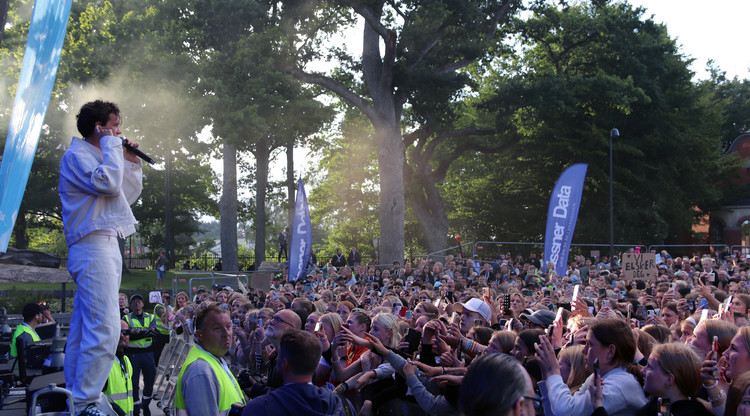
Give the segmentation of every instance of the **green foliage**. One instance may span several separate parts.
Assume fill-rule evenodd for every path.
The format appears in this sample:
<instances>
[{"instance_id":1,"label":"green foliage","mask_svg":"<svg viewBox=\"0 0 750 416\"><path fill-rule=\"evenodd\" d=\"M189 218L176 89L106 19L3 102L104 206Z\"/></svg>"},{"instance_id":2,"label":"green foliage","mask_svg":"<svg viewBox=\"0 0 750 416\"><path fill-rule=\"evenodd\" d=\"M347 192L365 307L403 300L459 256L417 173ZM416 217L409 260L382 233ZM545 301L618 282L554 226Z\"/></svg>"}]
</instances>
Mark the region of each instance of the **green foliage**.
<instances>
[{"instance_id":1,"label":"green foliage","mask_svg":"<svg viewBox=\"0 0 750 416\"><path fill-rule=\"evenodd\" d=\"M195 243L192 235L201 230L198 214L216 214L216 203L210 197L217 185L209 166L200 159L186 154L172 163L170 196L174 205L173 216L174 214L173 230L175 237L175 254L182 254L189 253L189 247ZM156 248L165 246L164 234L165 204L165 170L149 169L144 176L144 189L138 204L133 207L134 215L139 221L139 232L148 242L149 247Z\"/></svg>"},{"instance_id":2,"label":"green foliage","mask_svg":"<svg viewBox=\"0 0 750 416\"><path fill-rule=\"evenodd\" d=\"M328 145L321 150L320 174L312 178L308 199L311 209L311 219L312 223L330 232L322 242L314 241L314 250L319 254L318 261L327 261L338 247L347 252L349 247L356 245L364 257L375 257L374 239L378 238L378 215L377 211L379 182L376 151L373 142L371 125L359 112L348 111L339 131L329 138Z\"/></svg>"},{"instance_id":3,"label":"green foliage","mask_svg":"<svg viewBox=\"0 0 750 416\"><path fill-rule=\"evenodd\" d=\"M44 301L49 303L55 299L50 297L40 298L40 294L38 292L30 290L17 289L16 286L13 286L8 289L8 295L0 297L0 307L5 307L7 314L21 314L25 305L29 303L36 303ZM60 302L58 298L57 302L56 309L53 309L51 304L50 308L53 313L57 313L60 312Z\"/></svg>"},{"instance_id":4,"label":"green foliage","mask_svg":"<svg viewBox=\"0 0 750 416\"><path fill-rule=\"evenodd\" d=\"M60 204L57 189L59 162L71 134L75 132L73 119L81 103L94 98L104 98L119 103L124 117L122 127L126 136L141 143L142 148L157 159L174 159L170 172L172 188L165 191L164 169L144 167L144 191L134 210L142 226L139 232L156 248L164 247L165 195L170 195L175 209L174 227L178 244L183 250L191 243L190 236L196 228L198 216L217 212L210 190L217 188L213 174L207 162L208 152L205 144L199 144L195 136L205 123L196 115L195 106L188 98L191 84L196 80L194 63L176 48L179 36L171 31L168 17L176 11L173 4L144 0L112 3L108 1L89 0L75 3L72 8L63 52L50 107L20 212L16 227L16 244L23 247L28 225L31 234L58 229L61 225ZM0 64L4 73L17 80L23 48L22 39L28 29L27 20L29 16L17 10L26 7L27 2L13 2L9 22L14 26L0 48ZM47 242L40 241L38 246L53 249ZM3 100L9 107L12 100Z\"/></svg>"},{"instance_id":5,"label":"green foliage","mask_svg":"<svg viewBox=\"0 0 750 416\"><path fill-rule=\"evenodd\" d=\"M707 101L705 105L716 108L718 113L714 118L720 121L720 132L724 151L728 149L734 139L741 134L750 130L750 80L741 80L737 78L727 79L725 72L714 66L713 62L709 62L710 79L701 82L699 86L704 91Z\"/></svg>"},{"instance_id":6,"label":"green foliage","mask_svg":"<svg viewBox=\"0 0 750 416\"><path fill-rule=\"evenodd\" d=\"M31 228L29 231L29 242L28 247L31 249L42 251L62 258L67 257L68 249L61 225L59 228L52 229L37 227Z\"/></svg>"},{"instance_id":7,"label":"green foliage","mask_svg":"<svg viewBox=\"0 0 750 416\"><path fill-rule=\"evenodd\" d=\"M549 194L559 174L572 163L586 162L589 166L576 233L576 241L599 242L608 240L609 179L609 130L617 126L622 136L614 141L615 219L616 243L660 243L674 241L678 233L689 232L696 219L695 207L708 207L720 200L729 187L716 184L728 176L733 167L720 158L720 143L710 107L702 105L701 91L691 82L692 73L663 26L643 17L643 11L624 3L599 2L595 5L580 4L564 8L547 5L536 6L534 16L518 24L526 53L516 59L498 58L490 77L480 80L485 84L475 112L495 117L498 130L518 143L509 151L496 157L476 153L453 165L450 182L443 188L448 197L453 227L469 239L542 240Z\"/></svg>"}]
</instances>

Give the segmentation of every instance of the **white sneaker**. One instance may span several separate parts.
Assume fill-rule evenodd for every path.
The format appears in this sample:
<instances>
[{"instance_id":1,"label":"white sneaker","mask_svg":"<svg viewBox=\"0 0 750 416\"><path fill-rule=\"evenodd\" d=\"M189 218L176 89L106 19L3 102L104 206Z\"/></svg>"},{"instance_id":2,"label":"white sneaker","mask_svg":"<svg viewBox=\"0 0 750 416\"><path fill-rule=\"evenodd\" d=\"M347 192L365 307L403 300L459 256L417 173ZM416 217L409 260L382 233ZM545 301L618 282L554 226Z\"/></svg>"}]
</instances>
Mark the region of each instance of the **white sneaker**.
<instances>
[{"instance_id":1,"label":"white sneaker","mask_svg":"<svg viewBox=\"0 0 750 416\"><path fill-rule=\"evenodd\" d=\"M103 412L97 407L96 403L90 403L79 413L75 416L108 416L108 414Z\"/></svg>"}]
</instances>

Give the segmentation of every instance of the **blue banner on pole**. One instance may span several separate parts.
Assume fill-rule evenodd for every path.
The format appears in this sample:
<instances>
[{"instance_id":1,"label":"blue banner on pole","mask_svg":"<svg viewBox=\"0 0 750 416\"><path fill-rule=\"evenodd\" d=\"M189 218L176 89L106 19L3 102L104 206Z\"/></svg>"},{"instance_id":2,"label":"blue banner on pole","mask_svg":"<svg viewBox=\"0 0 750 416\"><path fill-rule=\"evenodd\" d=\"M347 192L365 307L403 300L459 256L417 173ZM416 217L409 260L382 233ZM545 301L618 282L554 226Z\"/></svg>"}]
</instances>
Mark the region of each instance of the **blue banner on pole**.
<instances>
[{"instance_id":1,"label":"blue banner on pole","mask_svg":"<svg viewBox=\"0 0 750 416\"><path fill-rule=\"evenodd\" d=\"M566 169L559 178L553 190L549 204L545 237L543 269L546 273L548 262L553 263L558 274L564 274L567 268L568 255L576 223L581 200L582 192L588 164L575 164Z\"/></svg>"},{"instance_id":2,"label":"blue banner on pole","mask_svg":"<svg viewBox=\"0 0 750 416\"><path fill-rule=\"evenodd\" d=\"M0 252L6 252L26 186L33 161L57 72L71 6L73 0L36 0L33 12L21 71L0 171Z\"/></svg>"},{"instance_id":3,"label":"blue banner on pole","mask_svg":"<svg viewBox=\"0 0 750 416\"><path fill-rule=\"evenodd\" d=\"M312 230L307 199L302 179L298 179L298 187L290 242L289 265L288 281L293 282L305 277L306 268L310 258L312 250Z\"/></svg>"}]
</instances>

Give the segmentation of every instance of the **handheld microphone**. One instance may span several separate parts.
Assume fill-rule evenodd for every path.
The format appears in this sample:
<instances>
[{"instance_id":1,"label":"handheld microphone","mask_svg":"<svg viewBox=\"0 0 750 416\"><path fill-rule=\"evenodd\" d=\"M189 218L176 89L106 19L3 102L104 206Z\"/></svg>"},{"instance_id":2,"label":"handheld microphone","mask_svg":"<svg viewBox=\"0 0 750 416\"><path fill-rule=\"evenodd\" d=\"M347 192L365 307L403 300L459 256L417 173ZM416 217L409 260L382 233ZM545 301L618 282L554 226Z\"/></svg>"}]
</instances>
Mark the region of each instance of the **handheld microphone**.
<instances>
[{"instance_id":1,"label":"handheld microphone","mask_svg":"<svg viewBox=\"0 0 750 416\"><path fill-rule=\"evenodd\" d=\"M140 158L144 161L150 164L155 164L155 160L150 157L137 148L132 146L131 144L127 143L125 138L121 138L123 147Z\"/></svg>"}]
</instances>

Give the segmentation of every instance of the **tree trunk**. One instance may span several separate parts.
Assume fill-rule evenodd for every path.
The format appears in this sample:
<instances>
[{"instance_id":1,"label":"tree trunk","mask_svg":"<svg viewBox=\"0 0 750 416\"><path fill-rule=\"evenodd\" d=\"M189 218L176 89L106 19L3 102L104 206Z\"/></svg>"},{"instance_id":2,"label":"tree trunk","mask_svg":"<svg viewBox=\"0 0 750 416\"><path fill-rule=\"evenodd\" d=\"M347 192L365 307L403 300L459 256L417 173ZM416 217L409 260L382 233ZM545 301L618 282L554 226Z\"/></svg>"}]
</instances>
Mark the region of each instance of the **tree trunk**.
<instances>
[{"instance_id":1,"label":"tree trunk","mask_svg":"<svg viewBox=\"0 0 750 416\"><path fill-rule=\"evenodd\" d=\"M435 182L418 174L416 178L412 178L411 184L407 185L407 189L415 188L413 192L409 192L411 205L424 236L426 245L429 253L437 252L446 248L449 229L449 223L445 208L444 202L438 191Z\"/></svg>"},{"instance_id":2,"label":"tree trunk","mask_svg":"<svg viewBox=\"0 0 750 416\"><path fill-rule=\"evenodd\" d=\"M5 27L6 23L10 0L0 0L0 44L2 43L4 32Z\"/></svg>"},{"instance_id":3,"label":"tree trunk","mask_svg":"<svg viewBox=\"0 0 750 416\"><path fill-rule=\"evenodd\" d=\"M164 155L165 159L165 250L167 253L169 261L169 267L173 269L175 268L174 260L175 256L174 249L174 230L173 232L174 211L172 197L172 183L171 179L172 161L172 154L171 150L167 148Z\"/></svg>"},{"instance_id":4,"label":"tree trunk","mask_svg":"<svg viewBox=\"0 0 750 416\"><path fill-rule=\"evenodd\" d=\"M378 151L378 162L380 181L380 203L379 220L380 230L378 264L384 264L396 261L403 262L405 245L404 238L405 203L404 192L403 171L405 160L405 149L400 130L400 122L401 110L393 91L393 58L395 51L395 37L387 42L385 58L381 57L380 48L381 38L372 26L365 23L363 37L363 73L377 117L369 117L374 126Z\"/></svg>"},{"instance_id":5,"label":"tree trunk","mask_svg":"<svg viewBox=\"0 0 750 416\"><path fill-rule=\"evenodd\" d=\"M125 239L118 236L118 244L121 256L122 264L122 273L125 274L130 274L132 273L125 261L125 247L126 243Z\"/></svg>"},{"instance_id":6,"label":"tree trunk","mask_svg":"<svg viewBox=\"0 0 750 416\"><path fill-rule=\"evenodd\" d=\"M287 179L288 201L288 227L291 229L293 222L295 206L295 185L294 162L293 149L294 151L294 139L290 139L287 145L286 156L287 154Z\"/></svg>"},{"instance_id":7,"label":"tree trunk","mask_svg":"<svg viewBox=\"0 0 750 416\"><path fill-rule=\"evenodd\" d=\"M445 208L444 201L437 188L437 182L442 179L441 175L434 172L433 167L429 162L429 153L422 153L418 149L414 149L411 154L409 166L405 165L405 188L409 197L410 204L414 212L424 236L426 245L429 253L437 252L446 248L449 223Z\"/></svg>"},{"instance_id":8,"label":"tree trunk","mask_svg":"<svg viewBox=\"0 0 750 416\"><path fill-rule=\"evenodd\" d=\"M380 230L378 264L389 264L395 261L403 262L405 245L404 240L405 203L403 183L403 168L405 159L404 148L398 122L385 126L374 126L378 145L378 163L380 179L380 203L379 220Z\"/></svg>"},{"instance_id":9,"label":"tree trunk","mask_svg":"<svg viewBox=\"0 0 750 416\"><path fill-rule=\"evenodd\" d=\"M237 151L234 144L230 144L228 139L224 139L223 146L223 191L219 206L220 211L221 241L221 251L222 269L226 271L235 271L239 270L238 259L237 230L237 184L236 175Z\"/></svg>"},{"instance_id":10,"label":"tree trunk","mask_svg":"<svg viewBox=\"0 0 750 416\"><path fill-rule=\"evenodd\" d=\"M14 227L15 244L15 248L20 249L28 249L28 238L27 234L26 211L19 211L16 220Z\"/></svg>"},{"instance_id":11,"label":"tree trunk","mask_svg":"<svg viewBox=\"0 0 750 416\"><path fill-rule=\"evenodd\" d=\"M258 141L255 154L256 160L256 194L255 237L255 265L257 270L266 258L266 213L265 208L266 202L266 189L268 180L269 162L270 153L269 146L269 139L265 137Z\"/></svg>"}]
</instances>

